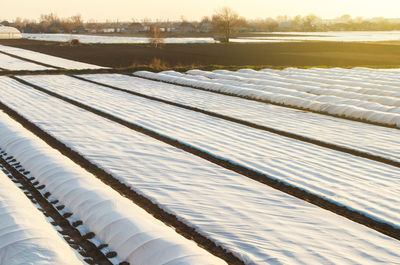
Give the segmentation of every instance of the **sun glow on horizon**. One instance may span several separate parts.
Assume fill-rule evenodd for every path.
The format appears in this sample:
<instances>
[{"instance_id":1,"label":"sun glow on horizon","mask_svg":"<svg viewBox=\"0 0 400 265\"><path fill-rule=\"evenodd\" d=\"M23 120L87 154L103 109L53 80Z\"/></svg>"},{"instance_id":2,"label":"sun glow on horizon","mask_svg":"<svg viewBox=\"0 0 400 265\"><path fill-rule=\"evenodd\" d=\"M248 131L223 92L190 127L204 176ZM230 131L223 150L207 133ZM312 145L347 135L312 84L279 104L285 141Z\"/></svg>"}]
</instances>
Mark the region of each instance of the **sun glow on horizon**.
<instances>
[{"instance_id":1,"label":"sun glow on horizon","mask_svg":"<svg viewBox=\"0 0 400 265\"><path fill-rule=\"evenodd\" d=\"M157 0L143 1L121 0L115 0L111 2L107 0L76 0L64 1L42 0L31 1L25 0L14 0L2 3L0 11L0 20L6 19L12 20L18 17L33 19L38 19L41 14L54 13L61 17L66 17L79 14L87 21L91 19L99 21L112 20L129 21L133 19L140 20L144 18L166 20L178 20L182 19L193 20L198 20L205 16L210 16L217 9L224 6L229 6L243 16L249 19L283 16L307 15L312 13L323 18L334 18L346 14L356 17L361 16L367 18L378 17L395 18L400 17L398 10L400 10L400 1L396 0L367 1L363 0L306 0L302 1L296 0L281 0L277 1L259 0L204 0L200 2L187 0L171 0L167 1Z\"/></svg>"}]
</instances>

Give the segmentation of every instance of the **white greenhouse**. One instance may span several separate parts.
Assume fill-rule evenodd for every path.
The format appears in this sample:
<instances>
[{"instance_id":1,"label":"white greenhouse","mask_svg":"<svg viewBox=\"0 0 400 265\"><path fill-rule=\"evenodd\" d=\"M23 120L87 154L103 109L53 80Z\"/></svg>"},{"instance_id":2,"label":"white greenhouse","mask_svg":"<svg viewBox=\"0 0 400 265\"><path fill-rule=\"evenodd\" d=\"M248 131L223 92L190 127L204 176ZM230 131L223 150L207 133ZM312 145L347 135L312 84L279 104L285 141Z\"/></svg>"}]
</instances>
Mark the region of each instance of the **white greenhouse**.
<instances>
[{"instance_id":1,"label":"white greenhouse","mask_svg":"<svg viewBox=\"0 0 400 265\"><path fill-rule=\"evenodd\" d=\"M17 39L22 38L22 36L21 32L17 29L12 27L4 26L0 25L0 39Z\"/></svg>"}]
</instances>

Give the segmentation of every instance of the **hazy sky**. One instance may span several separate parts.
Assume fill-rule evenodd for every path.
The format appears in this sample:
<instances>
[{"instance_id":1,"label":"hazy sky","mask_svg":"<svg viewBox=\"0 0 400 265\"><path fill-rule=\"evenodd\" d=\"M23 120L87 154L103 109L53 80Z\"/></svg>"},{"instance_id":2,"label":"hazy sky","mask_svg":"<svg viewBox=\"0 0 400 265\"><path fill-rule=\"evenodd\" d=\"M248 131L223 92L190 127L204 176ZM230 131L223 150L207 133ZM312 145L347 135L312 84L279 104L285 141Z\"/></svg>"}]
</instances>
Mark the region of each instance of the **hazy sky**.
<instances>
[{"instance_id":1,"label":"hazy sky","mask_svg":"<svg viewBox=\"0 0 400 265\"><path fill-rule=\"evenodd\" d=\"M299 14L304 15L312 13L325 18L333 18L345 14L349 14L353 16L374 17L383 16L381 17L396 18L400 17L400 0L195 0L91 0L0 0L0 19L7 19L12 20L17 17L30 18L38 19L41 14L53 12L59 16L64 17L81 14L85 20L94 19L99 21L103 21L107 19L116 20L125 20L149 18L154 19L158 18L175 20L179 19L183 16L189 20L197 20L206 15L210 15L217 9L224 6L228 6L235 10L241 15L247 18L256 18L275 17L279 15L286 15L293 16Z\"/></svg>"}]
</instances>

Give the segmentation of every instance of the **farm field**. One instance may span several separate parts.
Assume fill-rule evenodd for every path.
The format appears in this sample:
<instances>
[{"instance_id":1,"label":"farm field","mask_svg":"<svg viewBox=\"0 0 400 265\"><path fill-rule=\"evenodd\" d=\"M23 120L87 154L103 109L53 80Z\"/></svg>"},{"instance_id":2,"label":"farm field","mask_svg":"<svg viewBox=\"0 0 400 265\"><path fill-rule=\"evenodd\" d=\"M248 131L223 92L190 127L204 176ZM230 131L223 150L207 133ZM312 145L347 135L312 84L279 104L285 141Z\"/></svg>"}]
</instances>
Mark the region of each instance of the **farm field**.
<instances>
[{"instance_id":1,"label":"farm field","mask_svg":"<svg viewBox=\"0 0 400 265\"><path fill-rule=\"evenodd\" d=\"M91 75L80 75L81 78L128 91L137 93L144 96L152 97L182 106L220 115L228 118L232 118L239 122L245 121L254 126L262 126L266 129L274 129L278 132L289 131L296 135L326 143L331 143L341 147L344 147L389 159L396 161L400 161L400 150L395 148L400 147L399 139L400 139L399 131L395 129L373 126L366 124L313 113L264 103L227 95L218 94L187 87L159 82L127 75L115 74L95 74ZM375 139L372 143L369 139Z\"/></svg>"},{"instance_id":2,"label":"farm field","mask_svg":"<svg viewBox=\"0 0 400 265\"><path fill-rule=\"evenodd\" d=\"M100 70L111 65L97 66L94 61L66 59L0 44L0 68L17 72L0 76L0 165L5 174L0 174L0 218L16 220L14 225L0 228L0 253L11 253L6 243L16 230L15 242L28 242L25 260L36 259L39 264L91 264L383 264L400 264L400 212L398 208L400 188L400 107L399 70L363 68L262 69L257 71L243 68L237 71L217 70L212 71L190 70L184 73L165 71L157 73L138 71L127 74L60 74L57 69L85 69ZM35 228L25 222L17 222L33 215L41 225ZM15 212L7 209L17 204L30 210ZM46 251L49 263L36 253ZM54 69L51 75L44 74L42 67ZM30 74L17 74L19 70L31 70ZM9 192L19 194L13 199Z\"/></svg>"},{"instance_id":3,"label":"farm field","mask_svg":"<svg viewBox=\"0 0 400 265\"><path fill-rule=\"evenodd\" d=\"M189 241L178 235L172 230L140 208L86 172L69 160L64 158L61 154L50 149L40 140L23 130L22 126L14 122L9 118L2 114L1 144L5 152L19 158L19 161L28 168L33 178L42 184L51 195L51 199L60 201L64 206L62 214L74 212L73 216L66 217L71 224L80 221L85 223L78 226L79 232L84 235L93 232L99 237L91 239L98 245L106 243L111 248L118 251L119 257L106 263L110 264L119 263L120 259L133 263L139 261L146 263L151 263L158 259L164 261L175 260L176 263L183 262L190 262L195 257L199 263L224 264L221 260L215 258ZM155 253L159 256L152 257Z\"/></svg>"},{"instance_id":4,"label":"farm field","mask_svg":"<svg viewBox=\"0 0 400 265\"><path fill-rule=\"evenodd\" d=\"M324 148L320 148L273 134L211 117L195 112L133 96L92 85L85 85L84 81L74 80L70 77L50 76L50 82L44 77L28 77L22 79L32 83L92 107L180 142L196 148L212 155L280 180L343 204L367 214L394 224L400 223L398 212L391 213L397 203L395 194L399 192L396 184L391 191L389 183L395 184L400 171L391 167L376 167L376 171L371 172L372 163L365 159L358 159L350 155L342 155L336 151L330 152ZM18 103L18 99L22 97L16 90L9 89L13 96L4 97L0 95L0 99L8 105L15 105L15 109L19 109L22 114L39 123L44 123L48 118L43 114L56 112L49 106L34 105L40 117L33 116L33 109L23 110L23 105ZM358 165L357 170L350 166L347 169L345 161L351 160ZM371 194L376 193L371 201L364 197L366 193ZM35 97L24 90L26 96L24 100ZM378 182L375 178L376 173L383 177ZM8 83L13 80L0 80L0 83ZM44 98L39 98L37 102L45 102ZM45 130L52 132L53 128L49 127ZM389 200L393 201L393 205L387 205ZM386 199L381 190L388 194ZM365 210L367 204L371 212ZM59 104L49 104L56 106L60 108ZM368 188L371 184L375 189ZM383 201L378 200L378 194ZM77 138L84 138L83 134ZM332 171L337 173L332 176ZM366 181L368 187L364 187ZM53 121L50 126L55 125Z\"/></svg>"},{"instance_id":5,"label":"farm field","mask_svg":"<svg viewBox=\"0 0 400 265\"><path fill-rule=\"evenodd\" d=\"M390 43L372 42L365 43L359 42L327 42L319 41L264 43L235 43L218 45L205 43L201 44L165 44L161 49L149 47L145 44L85 44L78 46L71 46L64 43L21 39L19 40L0 40L0 44L34 51L68 59L106 67L135 67L152 64L155 58L166 64L166 68L171 67L186 66L189 70L194 67L205 68L218 65L225 69L229 67L238 69L250 66L257 68L271 67L280 69L288 67L310 67L314 66L329 67L352 67L365 66L377 68L399 67L400 53L396 40Z\"/></svg>"},{"instance_id":6,"label":"farm field","mask_svg":"<svg viewBox=\"0 0 400 265\"><path fill-rule=\"evenodd\" d=\"M265 69L261 72L255 73L257 77L246 78L247 74L238 73L232 73L219 70L218 73L212 73L194 70L190 70L188 75L183 74L172 71L167 71L159 73L143 72L135 72L136 76L174 83L223 93L285 106L341 117L395 127L400 127L400 109L398 108L399 100L394 96L369 96L370 90L365 92L368 94L358 93L343 91L343 86L333 87L326 89L326 86L317 84L306 85L300 84L295 75L294 82L288 78L282 78L278 81L273 81L274 77L269 77L264 71L270 71ZM388 94L393 95L399 92L396 86L383 84L384 89L389 89ZM321 80L321 77L315 77L316 81ZM356 91L359 85L355 80L356 86ZM341 80L334 82L340 85ZM287 71L283 71L283 75L287 75ZM353 83L350 81L343 81L346 83ZM379 83L372 86L379 87ZM368 83L364 86L370 87ZM327 80L328 85L331 83Z\"/></svg>"}]
</instances>

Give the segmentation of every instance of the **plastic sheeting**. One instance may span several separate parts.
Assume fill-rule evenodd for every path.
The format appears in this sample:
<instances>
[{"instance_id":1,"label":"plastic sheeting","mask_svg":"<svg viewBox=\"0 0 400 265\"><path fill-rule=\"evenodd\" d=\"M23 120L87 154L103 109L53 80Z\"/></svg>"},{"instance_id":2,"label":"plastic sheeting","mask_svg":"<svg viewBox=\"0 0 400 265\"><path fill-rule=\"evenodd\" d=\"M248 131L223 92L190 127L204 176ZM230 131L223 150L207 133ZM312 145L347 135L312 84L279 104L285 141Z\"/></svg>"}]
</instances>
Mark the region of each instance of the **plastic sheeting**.
<instances>
[{"instance_id":1,"label":"plastic sheeting","mask_svg":"<svg viewBox=\"0 0 400 265\"><path fill-rule=\"evenodd\" d=\"M4 114L0 112L0 145L2 149L17 158L20 163L36 177L40 183L46 185L46 189L85 223L89 229L116 251L121 258L128 261L131 265L138 264L158 265L167 264L225 264L225 262L215 257L191 241L186 239L139 207L66 158L26 131Z\"/></svg>"},{"instance_id":2,"label":"plastic sheeting","mask_svg":"<svg viewBox=\"0 0 400 265\"><path fill-rule=\"evenodd\" d=\"M141 78L118 74L92 74L80 76L86 79L158 98L212 112L283 131L289 132L351 149L354 149L394 160L400 161L400 130L393 128L389 128L313 113L249 100L205 91L188 87L175 85ZM47 83L36 83L45 87L55 88L54 84L60 84L58 78L46 77ZM36 77L23 76L22 79L35 83L40 78Z\"/></svg>"},{"instance_id":3,"label":"plastic sheeting","mask_svg":"<svg viewBox=\"0 0 400 265\"><path fill-rule=\"evenodd\" d=\"M28 70L32 71L39 70L43 70L52 69L47 67L46 67L36 64L18 59L4 54L0 53L0 68L17 71L20 70Z\"/></svg>"},{"instance_id":4,"label":"plastic sheeting","mask_svg":"<svg viewBox=\"0 0 400 265\"><path fill-rule=\"evenodd\" d=\"M218 70L211 72L196 70L191 70L187 72L187 74L205 76L214 79L219 79L236 80L248 84L262 85L286 88L301 92L305 92L314 95L328 95L346 99L355 99L363 101L375 102L383 105L399 107L400 105L400 91L392 93L388 91L387 95L368 95L369 90L363 90L360 88L355 88L350 86L338 85L327 85L316 82L306 81L273 76L265 73L260 73L250 69L244 69L237 72Z\"/></svg>"},{"instance_id":5,"label":"plastic sheeting","mask_svg":"<svg viewBox=\"0 0 400 265\"><path fill-rule=\"evenodd\" d=\"M400 107L388 106L373 102L328 95L315 95L306 92L295 90L291 87L282 87L282 82L269 82L269 86L264 85L249 84L235 80L221 80L213 79L203 76L196 76L170 71L166 71L159 73L153 73L145 71L134 72L135 75L161 81L165 81L177 84L201 88L208 90L222 92L243 97L271 102L276 104L329 114L341 117L345 117L365 121L386 125L400 127ZM197 73L191 70L190 74Z\"/></svg>"},{"instance_id":6,"label":"plastic sheeting","mask_svg":"<svg viewBox=\"0 0 400 265\"><path fill-rule=\"evenodd\" d=\"M59 140L157 204L221 246L233 252L249 264L393 264L400 260L399 252L400 242L354 222L224 168L162 142L53 97L42 93L5 77L3 85L9 92L0 98L3 102ZM381 211L373 211L368 202L382 201L385 207L392 205L394 209L399 204L392 200L399 192L390 195L387 190L379 192L376 184L385 178L388 188L399 188L396 171L389 176L376 171L388 166L338 153L334 156L328 155L329 151L307 144L271 135L258 137L242 126L232 124L216 119L194 117L190 120L182 116L183 112L176 109L161 119L157 119L163 106L159 103L156 110L146 112L149 118L146 127L161 125L171 128L175 136L186 137L193 131L191 139L213 148L213 153L226 142L233 148L239 147L240 151L232 154L240 154L248 160L254 158L253 154L265 146L263 156L272 151L276 152L262 165L274 171L273 175L298 178L301 184L319 185L328 196L345 195L339 189L347 189L352 200L354 191L362 195L362 203L368 211L378 215ZM96 91L90 94L106 112L104 102L111 103L115 97L119 107L115 114L133 118L132 112L138 112L136 106L127 111L133 103L142 108L150 107L149 102L138 103L125 93L113 91L115 95L100 96L100 92L108 89L74 79L66 82L60 77L58 84L68 84L67 90L80 98L90 86ZM251 142L251 149L243 149L245 142ZM188 126L188 122L197 125L195 131ZM364 178L365 175L373 176L372 180ZM238 132L246 137L237 138ZM396 210L389 210L392 214L398 214ZM366 193L360 186L369 188ZM378 196L371 195L370 191L376 192ZM259 141L268 141L267 146ZM216 140L209 145L211 139Z\"/></svg>"},{"instance_id":7,"label":"plastic sheeting","mask_svg":"<svg viewBox=\"0 0 400 265\"><path fill-rule=\"evenodd\" d=\"M33 205L29 200L4 173L0 170L0 264L7 265L27 264L42 265L58 264L61 265L73 265L84 264L55 230L55 228L48 223L45 218ZM3 137L3 130L0 135Z\"/></svg>"},{"instance_id":8,"label":"plastic sheeting","mask_svg":"<svg viewBox=\"0 0 400 265\"><path fill-rule=\"evenodd\" d=\"M0 45L0 50L8 53L14 55L31 60L49 65L66 69L100 69L105 67L80 62L66 59L45 54L28 50L12 47Z\"/></svg>"}]
</instances>

